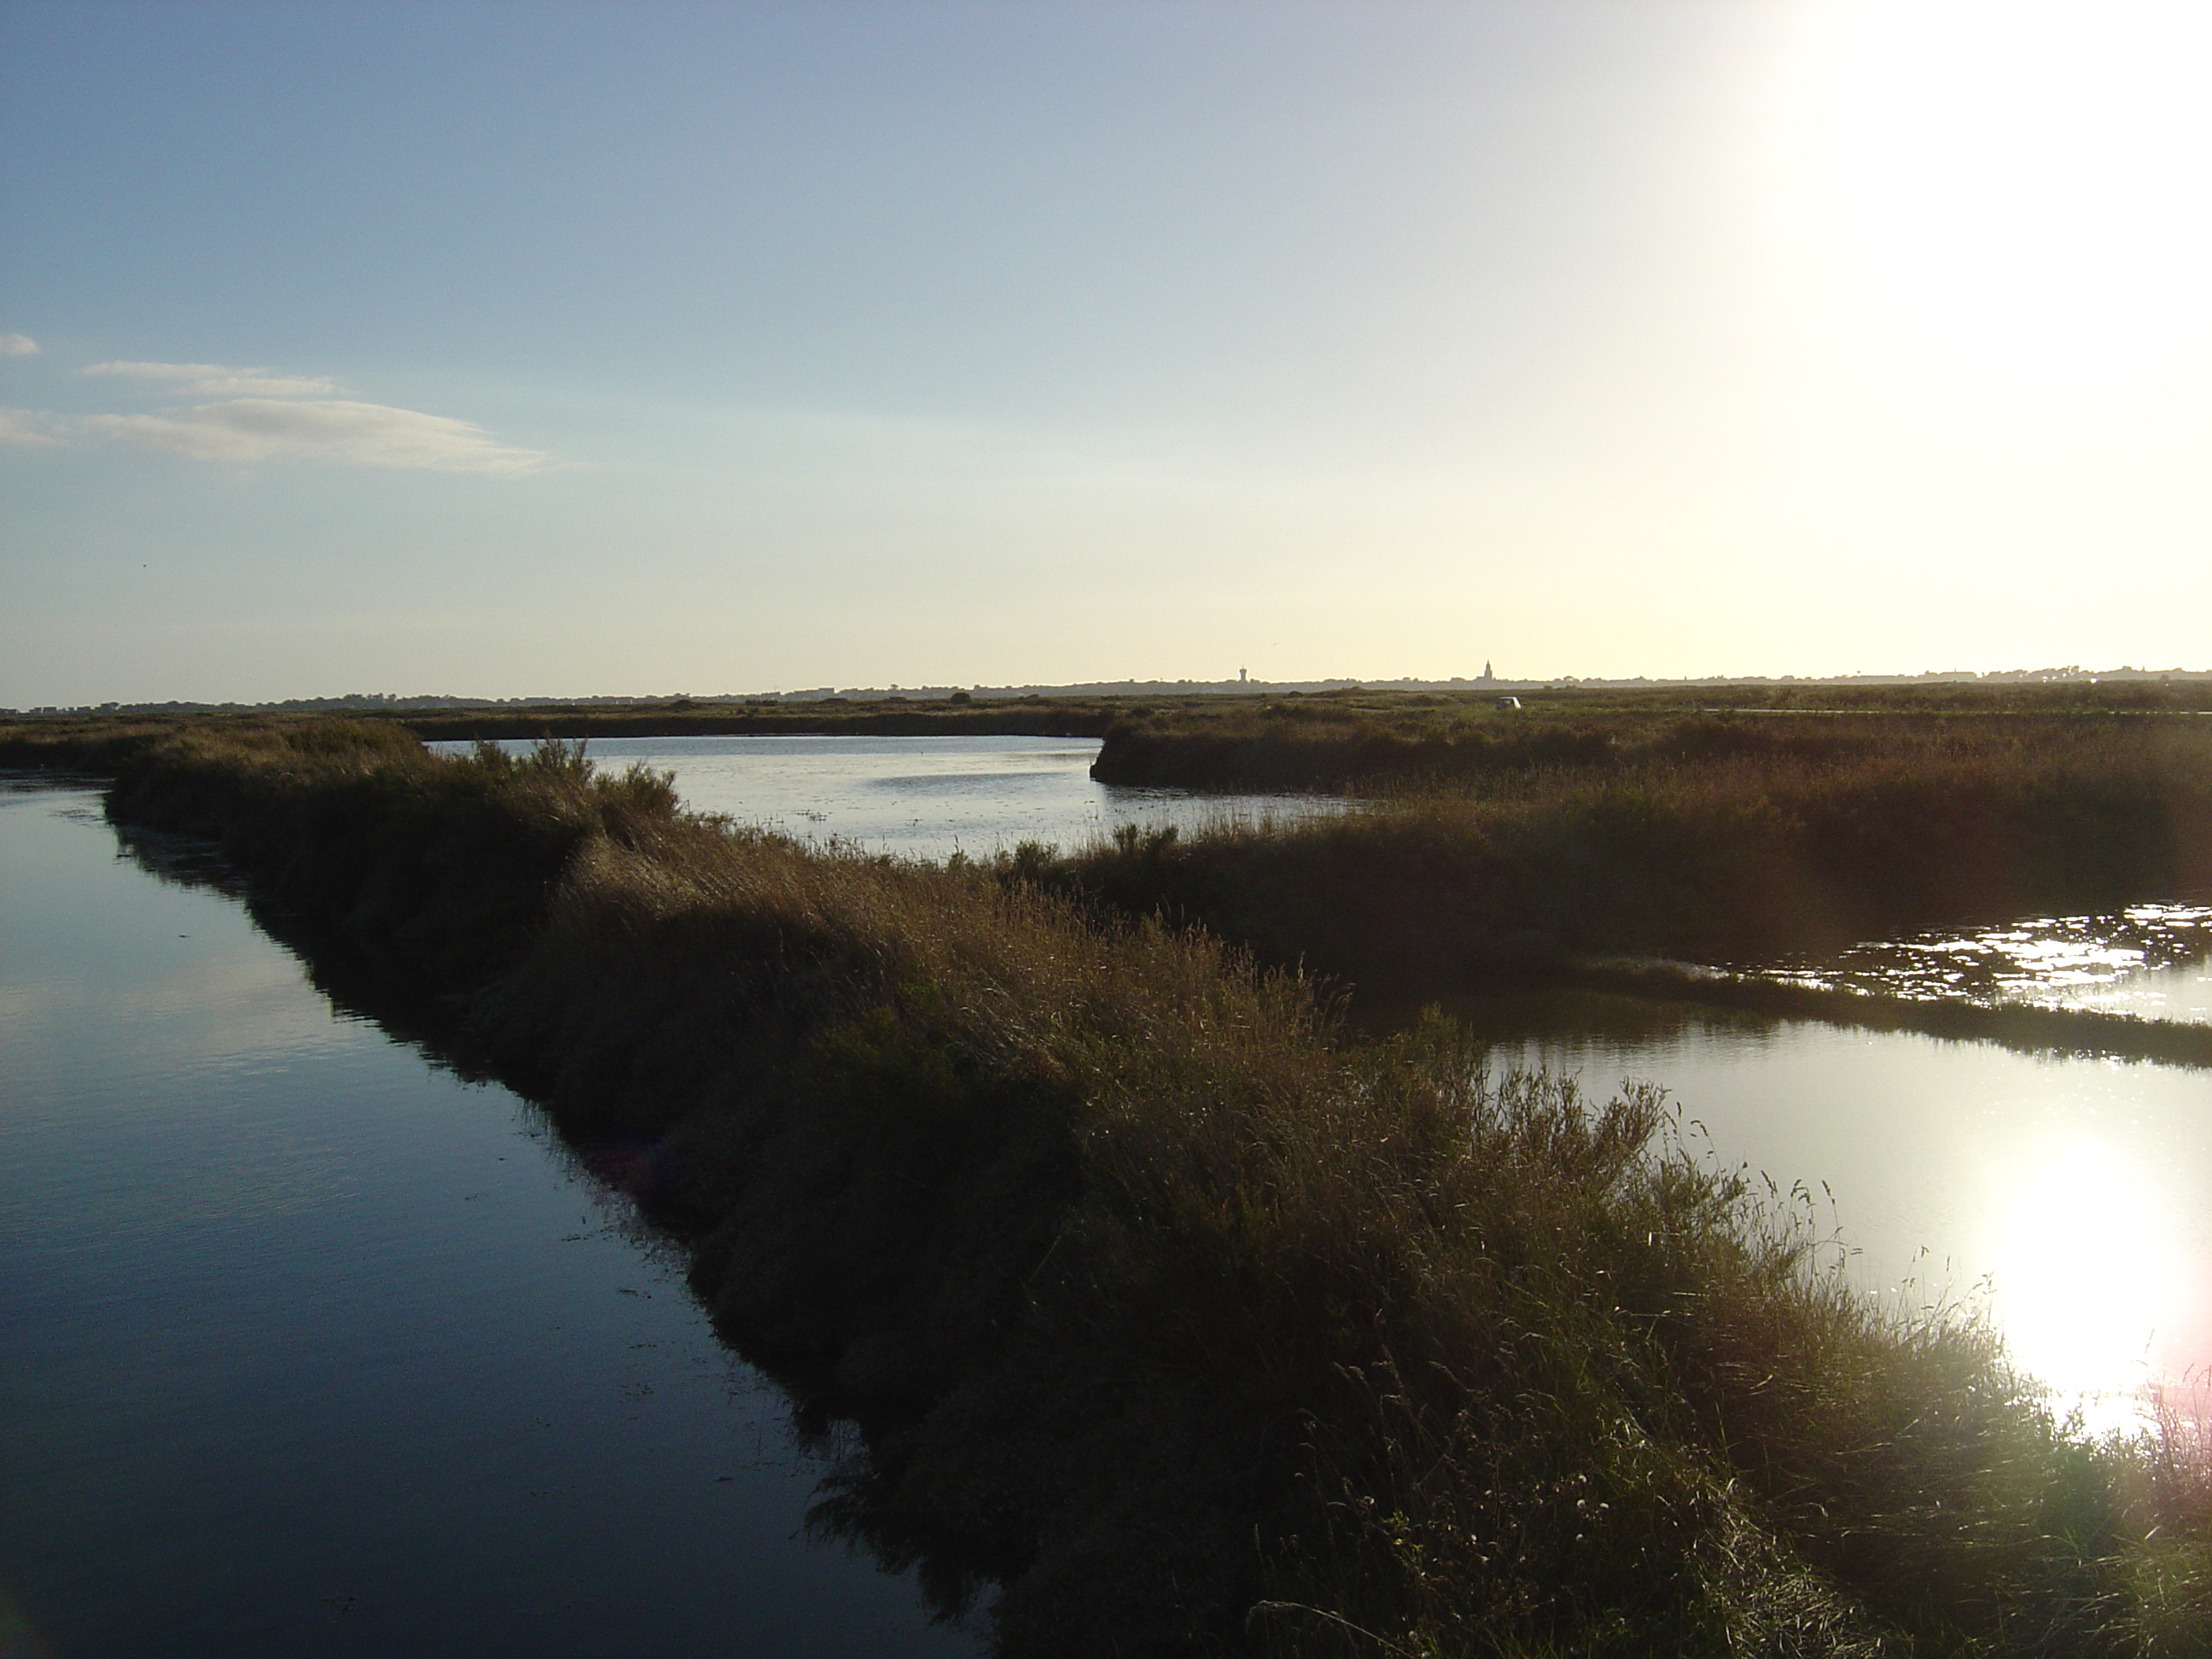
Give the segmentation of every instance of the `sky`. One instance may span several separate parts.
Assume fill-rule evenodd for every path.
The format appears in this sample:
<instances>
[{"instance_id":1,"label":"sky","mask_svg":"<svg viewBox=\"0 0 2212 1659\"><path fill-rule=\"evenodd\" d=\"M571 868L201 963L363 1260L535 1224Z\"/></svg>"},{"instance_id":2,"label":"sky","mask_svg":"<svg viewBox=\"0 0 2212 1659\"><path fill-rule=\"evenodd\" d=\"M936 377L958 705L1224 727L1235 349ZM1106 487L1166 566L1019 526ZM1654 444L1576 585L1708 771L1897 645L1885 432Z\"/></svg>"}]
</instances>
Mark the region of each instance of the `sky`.
<instances>
[{"instance_id":1,"label":"sky","mask_svg":"<svg viewBox=\"0 0 2212 1659\"><path fill-rule=\"evenodd\" d=\"M1651 677L2212 664L2212 10L2194 0L1273 0L750 4L8 0L0 38L0 707L394 693L510 696L1225 678Z\"/></svg>"}]
</instances>

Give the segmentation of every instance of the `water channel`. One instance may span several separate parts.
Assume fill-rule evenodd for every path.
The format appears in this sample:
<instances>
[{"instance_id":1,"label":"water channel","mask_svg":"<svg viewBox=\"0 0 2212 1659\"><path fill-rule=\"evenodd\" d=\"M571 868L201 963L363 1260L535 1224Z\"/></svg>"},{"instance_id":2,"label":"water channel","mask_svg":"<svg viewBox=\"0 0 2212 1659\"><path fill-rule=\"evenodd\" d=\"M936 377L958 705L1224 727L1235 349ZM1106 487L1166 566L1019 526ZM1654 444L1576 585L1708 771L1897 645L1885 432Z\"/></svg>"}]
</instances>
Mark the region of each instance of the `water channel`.
<instances>
[{"instance_id":1,"label":"water channel","mask_svg":"<svg viewBox=\"0 0 2212 1659\"><path fill-rule=\"evenodd\" d=\"M18 782L0 789L0 1653L79 1656L325 1654L924 1656L975 1652L973 1632L933 1624L915 1588L804 1530L822 1454L796 1439L785 1400L718 1345L668 1262L516 1097L459 1079L321 993L227 892L122 849L91 788ZM1863 1293L1913 1304L1964 1300L2001 1324L2019 1358L2093 1418L2121 1422L2145 1379L2180 1377L2212 1356L2212 1073L2148 1063L2035 1055L1923 1037L1557 998L1486 1008L1497 1064L1569 1070L1598 1093L1632 1076L1666 1085L1694 1150L1799 1189L1813 1225L1835 1236ZM1024 838L1076 842L1113 827L1339 809L1334 804L1109 790L1086 776L1095 744L1073 738L647 738L593 743L595 759L670 769L692 806L910 856L981 854ZM2202 1020L2212 1000L2197 913L2029 923L1975 940L2002 984L1925 991L2065 1000ZM1911 960L1954 963L1972 952L1927 940ZM2040 989L2022 963L2057 963Z\"/></svg>"},{"instance_id":2,"label":"water channel","mask_svg":"<svg viewBox=\"0 0 2212 1659\"><path fill-rule=\"evenodd\" d=\"M795 1659L915 1659L975 1652L973 1633L933 1626L915 1587L803 1529L823 1461L795 1443L786 1401L720 1346L675 1273L515 1096L463 1082L327 999L223 891L166 879L122 852L94 790L0 788L0 1654L74 1659L294 1659L297 1656L793 1656Z\"/></svg>"}]
</instances>

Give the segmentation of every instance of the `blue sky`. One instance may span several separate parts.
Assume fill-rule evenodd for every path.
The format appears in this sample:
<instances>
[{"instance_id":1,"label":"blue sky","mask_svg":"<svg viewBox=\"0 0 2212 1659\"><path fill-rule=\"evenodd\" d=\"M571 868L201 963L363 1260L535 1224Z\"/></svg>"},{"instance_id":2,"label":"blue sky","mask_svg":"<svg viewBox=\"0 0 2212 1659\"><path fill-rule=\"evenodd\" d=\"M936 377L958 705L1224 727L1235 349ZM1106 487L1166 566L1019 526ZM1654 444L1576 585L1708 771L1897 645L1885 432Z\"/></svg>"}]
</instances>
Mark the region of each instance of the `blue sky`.
<instances>
[{"instance_id":1,"label":"blue sky","mask_svg":"<svg viewBox=\"0 0 2212 1659\"><path fill-rule=\"evenodd\" d=\"M1 704L422 690L504 696L1170 677L1382 675L1820 672L2084 664L2212 666L2212 275L2206 33L2179 3L1538 0L1516 4L113 4L15 0L0 14Z\"/></svg>"}]
</instances>

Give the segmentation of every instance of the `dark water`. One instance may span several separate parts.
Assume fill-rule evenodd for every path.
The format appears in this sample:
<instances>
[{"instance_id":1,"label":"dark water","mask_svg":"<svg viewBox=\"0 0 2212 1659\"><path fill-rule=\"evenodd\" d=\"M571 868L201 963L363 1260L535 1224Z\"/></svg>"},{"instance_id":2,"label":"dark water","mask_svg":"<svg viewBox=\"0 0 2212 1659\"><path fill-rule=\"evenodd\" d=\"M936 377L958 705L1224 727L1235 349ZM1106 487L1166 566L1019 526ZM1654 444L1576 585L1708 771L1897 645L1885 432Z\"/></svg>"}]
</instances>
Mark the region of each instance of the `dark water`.
<instances>
[{"instance_id":1,"label":"dark water","mask_svg":"<svg viewBox=\"0 0 2212 1659\"><path fill-rule=\"evenodd\" d=\"M164 882L121 855L90 792L14 787L0 801L0 1652L79 1659L324 1655L928 1656L975 1652L972 1635L930 1625L913 1585L800 1532L821 1462L795 1447L781 1397L718 1345L678 1279L515 1097L442 1073L370 1024L339 1015L230 897Z\"/></svg>"}]
</instances>

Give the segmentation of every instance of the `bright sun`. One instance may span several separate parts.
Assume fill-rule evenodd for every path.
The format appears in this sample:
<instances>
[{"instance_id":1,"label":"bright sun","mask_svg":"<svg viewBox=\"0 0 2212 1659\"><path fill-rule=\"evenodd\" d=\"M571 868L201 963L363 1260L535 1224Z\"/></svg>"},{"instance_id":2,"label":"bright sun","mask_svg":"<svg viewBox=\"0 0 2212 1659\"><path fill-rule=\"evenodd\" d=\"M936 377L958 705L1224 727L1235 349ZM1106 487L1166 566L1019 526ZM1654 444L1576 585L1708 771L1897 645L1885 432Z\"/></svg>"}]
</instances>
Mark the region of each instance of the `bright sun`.
<instances>
[{"instance_id":1,"label":"bright sun","mask_svg":"<svg viewBox=\"0 0 2212 1659\"><path fill-rule=\"evenodd\" d=\"M2154 373L2212 336L2212 6L2204 0L1869 0L1844 28L1827 137L1829 163L1866 268L1890 304L1942 351L2002 379L2038 383Z\"/></svg>"}]
</instances>

